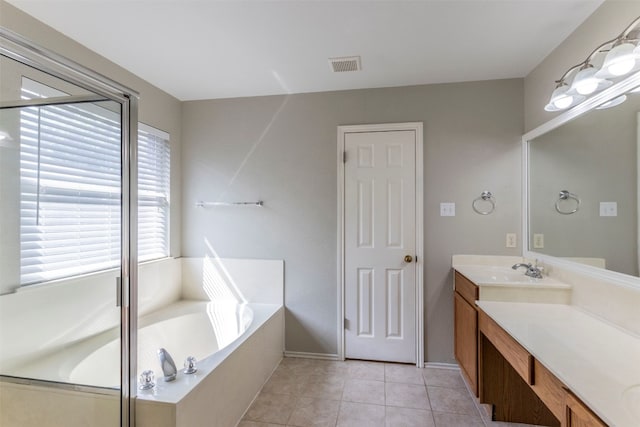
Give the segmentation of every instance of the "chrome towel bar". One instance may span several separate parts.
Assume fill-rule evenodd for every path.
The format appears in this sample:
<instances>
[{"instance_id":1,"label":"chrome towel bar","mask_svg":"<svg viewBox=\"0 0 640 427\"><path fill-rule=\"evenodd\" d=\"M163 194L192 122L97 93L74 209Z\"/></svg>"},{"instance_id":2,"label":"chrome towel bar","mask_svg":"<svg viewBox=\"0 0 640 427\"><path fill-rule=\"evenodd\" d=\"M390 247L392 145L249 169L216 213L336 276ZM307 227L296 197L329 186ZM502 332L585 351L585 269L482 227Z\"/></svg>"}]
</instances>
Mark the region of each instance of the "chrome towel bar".
<instances>
[{"instance_id":1,"label":"chrome towel bar","mask_svg":"<svg viewBox=\"0 0 640 427\"><path fill-rule=\"evenodd\" d=\"M263 207L264 205L263 201L249 202L211 202L197 201L195 204L196 207L203 208L207 207L226 206L252 206Z\"/></svg>"}]
</instances>

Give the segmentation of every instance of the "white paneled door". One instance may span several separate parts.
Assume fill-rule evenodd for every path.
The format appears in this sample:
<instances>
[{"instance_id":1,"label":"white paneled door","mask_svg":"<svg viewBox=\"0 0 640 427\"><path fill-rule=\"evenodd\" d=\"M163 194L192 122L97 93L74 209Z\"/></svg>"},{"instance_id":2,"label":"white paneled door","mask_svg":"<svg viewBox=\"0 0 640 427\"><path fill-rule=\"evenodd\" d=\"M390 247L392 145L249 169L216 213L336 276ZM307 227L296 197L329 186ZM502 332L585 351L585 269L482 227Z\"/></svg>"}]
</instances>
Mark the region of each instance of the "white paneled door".
<instances>
[{"instance_id":1,"label":"white paneled door","mask_svg":"<svg viewBox=\"0 0 640 427\"><path fill-rule=\"evenodd\" d=\"M416 363L416 152L417 136L415 130L395 130L391 131L348 132L344 134L345 162L344 173L344 265L345 358Z\"/></svg>"}]
</instances>

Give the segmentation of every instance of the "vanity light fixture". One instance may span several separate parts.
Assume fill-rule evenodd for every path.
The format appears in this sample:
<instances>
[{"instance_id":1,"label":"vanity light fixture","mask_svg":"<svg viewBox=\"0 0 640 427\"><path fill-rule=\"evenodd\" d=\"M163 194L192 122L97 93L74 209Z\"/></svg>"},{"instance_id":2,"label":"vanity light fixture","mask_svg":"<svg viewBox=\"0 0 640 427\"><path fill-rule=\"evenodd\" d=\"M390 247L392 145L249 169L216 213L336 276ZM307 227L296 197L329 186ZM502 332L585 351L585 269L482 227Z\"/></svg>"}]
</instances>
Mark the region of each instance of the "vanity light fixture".
<instances>
[{"instance_id":1,"label":"vanity light fixture","mask_svg":"<svg viewBox=\"0 0 640 427\"><path fill-rule=\"evenodd\" d=\"M561 111L581 103L586 97L613 85L612 79L620 78L640 68L640 17L638 17L615 38L601 44L582 62L569 68L556 83L556 86L551 96L549 103L544 107L546 111ZM606 53L600 69L594 65L599 54Z\"/></svg>"}]
</instances>

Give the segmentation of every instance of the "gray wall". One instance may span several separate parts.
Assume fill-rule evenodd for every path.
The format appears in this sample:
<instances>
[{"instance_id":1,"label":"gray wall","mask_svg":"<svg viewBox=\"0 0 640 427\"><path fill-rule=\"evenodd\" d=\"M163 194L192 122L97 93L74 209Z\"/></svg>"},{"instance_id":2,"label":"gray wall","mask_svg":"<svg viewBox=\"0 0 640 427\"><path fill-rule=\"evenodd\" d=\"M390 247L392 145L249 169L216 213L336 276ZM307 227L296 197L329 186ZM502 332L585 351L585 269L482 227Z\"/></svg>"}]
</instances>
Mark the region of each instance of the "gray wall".
<instances>
[{"instance_id":1,"label":"gray wall","mask_svg":"<svg viewBox=\"0 0 640 427\"><path fill-rule=\"evenodd\" d=\"M542 124L559 114L544 111L544 107L548 102L555 85L555 80L559 79L568 68L583 61L598 45L619 35L625 27L640 15L640 1L634 0L608 0L599 8L562 43L543 60L525 79L525 97L524 102L525 130L529 131Z\"/></svg>"},{"instance_id":2,"label":"gray wall","mask_svg":"<svg viewBox=\"0 0 640 427\"><path fill-rule=\"evenodd\" d=\"M523 130L523 81L511 80L226 100L181 102L0 0L0 24L141 92L140 120L172 134L172 255L179 255L182 243L183 255L198 256L215 251L222 256L280 258L286 261L287 350L324 353L336 353L336 126L346 124L421 121L425 124L425 266L426 348L428 361L452 362L452 328L453 324L450 255L457 253L519 254L521 249L504 249L505 233L520 231L520 136ZM266 208L198 210L192 204L197 200L249 200L259 198L265 200ZM480 216L472 212L469 203L485 189L495 192L498 206L493 216ZM457 202L457 217L439 218L439 202ZM182 197L184 219L179 218ZM180 184L180 164L184 183ZM180 223L185 234L181 240Z\"/></svg>"},{"instance_id":3,"label":"gray wall","mask_svg":"<svg viewBox=\"0 0 640 427\"><path fill-rule=\"evenodd\" d=\"M23 12L2 0L0 0L0 25L11 30L44 47L73 60L86 67L91 69L133 89L140 93L139 114L139 121L169 133L171 137L171 216L170 220L171 234L171 256L180 256L180 216L181 212L180 181L180 165L181 105L180 101L155 87L121 67L113 63Z\"/></svg>"},{"instance_id":4,"label":"gray wall","mask_svg":"<svg viewBox=\"0 0 640 427\"><path fill-rule=\"evenodd\" d=\"M337 353L337 283L336 279L337 215L337 140L337 125L418 121L424 123L425 255L426 357L430 362L453 362L453 332L451 254L467 253L518 255L522 249L505 249L505 233L520 231L520 139L523 129L523 80L508 80L292 95L185 102L183 106L183 240L182 253L186 256L218 255L225 257L274 258L285 260L286 347L290 351L332 354ZM264 200L265 208L228 208L198 209L194 204L197 200L214 201L254 200ZM484 190L492 190L498 204L494 214L484 217L472 212L470 202ZM456 202L457 217L439 217L439 202Z\"/></svg>"}]
</instances>

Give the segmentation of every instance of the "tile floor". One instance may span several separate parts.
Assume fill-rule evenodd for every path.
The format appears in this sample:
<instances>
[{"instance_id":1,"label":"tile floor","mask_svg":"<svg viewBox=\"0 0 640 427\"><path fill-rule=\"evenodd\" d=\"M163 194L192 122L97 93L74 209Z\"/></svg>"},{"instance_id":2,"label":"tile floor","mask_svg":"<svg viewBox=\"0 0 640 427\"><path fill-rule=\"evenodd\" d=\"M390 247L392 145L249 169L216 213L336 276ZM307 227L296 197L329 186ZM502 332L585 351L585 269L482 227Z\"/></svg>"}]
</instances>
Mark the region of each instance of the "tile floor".
<instances>
[{"instance_id":1,"label":"tile floor","mask_svg":"<svg viewBox=\"0 0 640 427\"><path fill-rule=\"evenodd\" d=\"M433 368L420 369L409 365L356 361L335 362L297 358L284 358L244 416L238 427L268 427L287 426L308 427L312 426L337 427L411 427L415 426L434 427L492 427L525 426L521 424L497 423L483 419L458 370Z\"/></svg>"}]
</instances>

